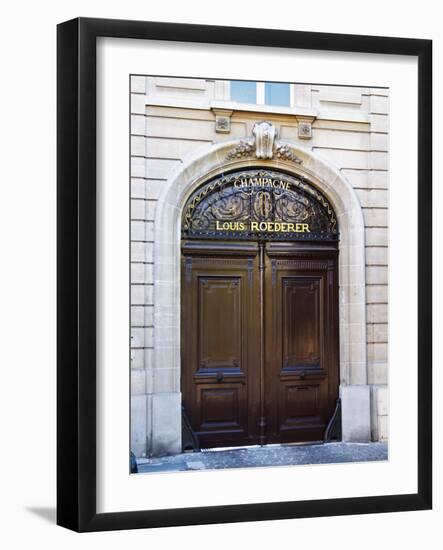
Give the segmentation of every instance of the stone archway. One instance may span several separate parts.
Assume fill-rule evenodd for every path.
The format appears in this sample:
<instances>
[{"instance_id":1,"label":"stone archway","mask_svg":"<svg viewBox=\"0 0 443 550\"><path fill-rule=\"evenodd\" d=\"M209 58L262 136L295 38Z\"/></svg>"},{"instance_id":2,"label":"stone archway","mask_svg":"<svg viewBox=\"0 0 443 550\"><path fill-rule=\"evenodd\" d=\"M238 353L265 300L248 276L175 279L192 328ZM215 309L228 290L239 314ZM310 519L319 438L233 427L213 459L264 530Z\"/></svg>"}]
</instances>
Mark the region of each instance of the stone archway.
<instances>
[{"instance_id":1,"label":"stone archway","mask_svg":"<svg viewBox=\"0 0 443 550\"><path fill-rule=\"evenodd\" d=\"M329 199L335 210L340 229L339 261L340 353L340 394L342 398L342 423L343 439L350 441L370 441L370 391L367 382L366 345L365 254L364 220L359 200L351 185L336 168L312 152L288 142L279 142L274 151L271 147L264 156L262 147L256 156L252 143L239 140L234 140L202 147L174 172L165 186L157 204L155 222L154 263L154 378L150 411L151 423L149 454L153 456L181 452L180 333L180 254L182 210L189 195L208 179L230 170L261 166L305 177Z\"/></svg>"}]
</instances>

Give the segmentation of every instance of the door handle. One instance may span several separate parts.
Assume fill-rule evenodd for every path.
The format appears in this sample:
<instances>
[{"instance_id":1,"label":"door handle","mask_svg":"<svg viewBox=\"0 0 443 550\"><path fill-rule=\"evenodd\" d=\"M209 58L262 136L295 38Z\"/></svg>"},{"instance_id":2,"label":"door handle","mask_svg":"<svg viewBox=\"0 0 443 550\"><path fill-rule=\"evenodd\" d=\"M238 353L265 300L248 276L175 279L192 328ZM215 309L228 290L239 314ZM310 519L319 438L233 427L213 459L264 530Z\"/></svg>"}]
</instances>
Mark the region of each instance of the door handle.
<instances>
[{"instance_id":1,"label":"door handle","mask_svg":"<svg viewBox=\"0 0 443 550\"><path fill-rule=\"evenodd\" d=\"M224 374L222 373L217 373L216 378L217 382L222 382L224 379Z\"/></svg>"},{"instance_id":2,"label":"door handle","mask_svg":"<svg viewBox=\"0 0 443 550\"><path fill-rule=\"evenodd\" d=\"M302 371L300 374L300 379L303 380L306 378L306 374L305 371Z\"/></svg>"}]
</instances>

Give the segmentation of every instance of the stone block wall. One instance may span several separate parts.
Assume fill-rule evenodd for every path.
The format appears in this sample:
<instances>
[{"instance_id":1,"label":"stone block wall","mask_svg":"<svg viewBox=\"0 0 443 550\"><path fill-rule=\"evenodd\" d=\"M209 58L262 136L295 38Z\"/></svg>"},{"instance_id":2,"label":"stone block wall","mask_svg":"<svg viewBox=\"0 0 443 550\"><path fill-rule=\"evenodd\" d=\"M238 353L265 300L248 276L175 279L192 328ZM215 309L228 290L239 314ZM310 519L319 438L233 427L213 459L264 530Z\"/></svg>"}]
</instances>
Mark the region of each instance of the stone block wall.
<instances>
[{"instance_id":1,"label":"stone block wall","mask_svg":"<svg viewBox=\"0 0 443 550\"><path fill-rule=\"evenodd\" d=\"M285 108L238 104L229 101L229 87L227 82L198 79L182 79L133 76L131 80L131 374L131 447L138 457L149 455L153 413L153 395L171 390L168 373L154 367L154 330L153 307L155 299L153 241L156 202L167 180L189 155L214 142L248 137L255 121L267 119L276 126L280 138L307 148L336 166L351 183L359 197L365 221L366 267L367 378L371 389L371 427L373 440L387 439L388 435L388 267L388 251L389 193L388 164L389 93L386 89L300 85L294 85L292 92L296 106ZM230 133L217 133L215 123L215 112L221 108L226 109L230 118ZM312 123L312 139L298 137L298 122L303 115Z\"/></svg>"}]
</instances>

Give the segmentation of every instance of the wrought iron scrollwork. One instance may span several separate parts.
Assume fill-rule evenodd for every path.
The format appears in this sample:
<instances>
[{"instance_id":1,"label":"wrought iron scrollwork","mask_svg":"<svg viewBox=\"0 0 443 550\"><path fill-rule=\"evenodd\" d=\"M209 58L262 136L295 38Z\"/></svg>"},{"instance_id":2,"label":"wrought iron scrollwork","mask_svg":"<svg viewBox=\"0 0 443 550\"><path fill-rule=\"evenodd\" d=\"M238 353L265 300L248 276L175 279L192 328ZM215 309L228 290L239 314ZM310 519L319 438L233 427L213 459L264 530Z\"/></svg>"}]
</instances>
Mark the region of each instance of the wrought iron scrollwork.
<instances>
[{"instance_id":1,"label":"wrought iron scrollwork","mask_svg":"<svg viewBox=\"0 0 443 550\"><path fill-rule=\"evenodd\" d=\"M338 226L334 211L326 197L311 184L303 179L272 170L255 169L236 172L221 176L208 182L195 191L188 200L184 209L182 224L183 238L223 238L305 240L334 240L338 238Z\"/></svg>"}]
</instances>

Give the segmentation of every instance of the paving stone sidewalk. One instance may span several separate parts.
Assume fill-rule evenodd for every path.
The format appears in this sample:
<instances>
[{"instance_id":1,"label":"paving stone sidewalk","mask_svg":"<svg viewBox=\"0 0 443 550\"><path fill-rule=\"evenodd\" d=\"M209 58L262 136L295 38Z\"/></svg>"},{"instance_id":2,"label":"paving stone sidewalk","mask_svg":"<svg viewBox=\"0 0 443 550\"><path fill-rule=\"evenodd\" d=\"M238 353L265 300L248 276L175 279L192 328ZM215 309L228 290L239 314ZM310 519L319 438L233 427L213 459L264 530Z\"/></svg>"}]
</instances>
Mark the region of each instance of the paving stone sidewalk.
<instances>
[{"instance_id":1,"label":"paving stone sidewalk","mask_svg":"<svg viewBox=\"0 0 443 550\"><path fill-rule=\"evenodd\" d=\"M388 444L383 442L367 443L333 443L306 445L290 445L240 448L225 450L188 453L160 458L146 459L138 459L138 465L139 473L149 473L171 471L187 471L209 469L217 469L297 465L339 463L378 461L388 461Z\"/></svg>"}]
</instances>

